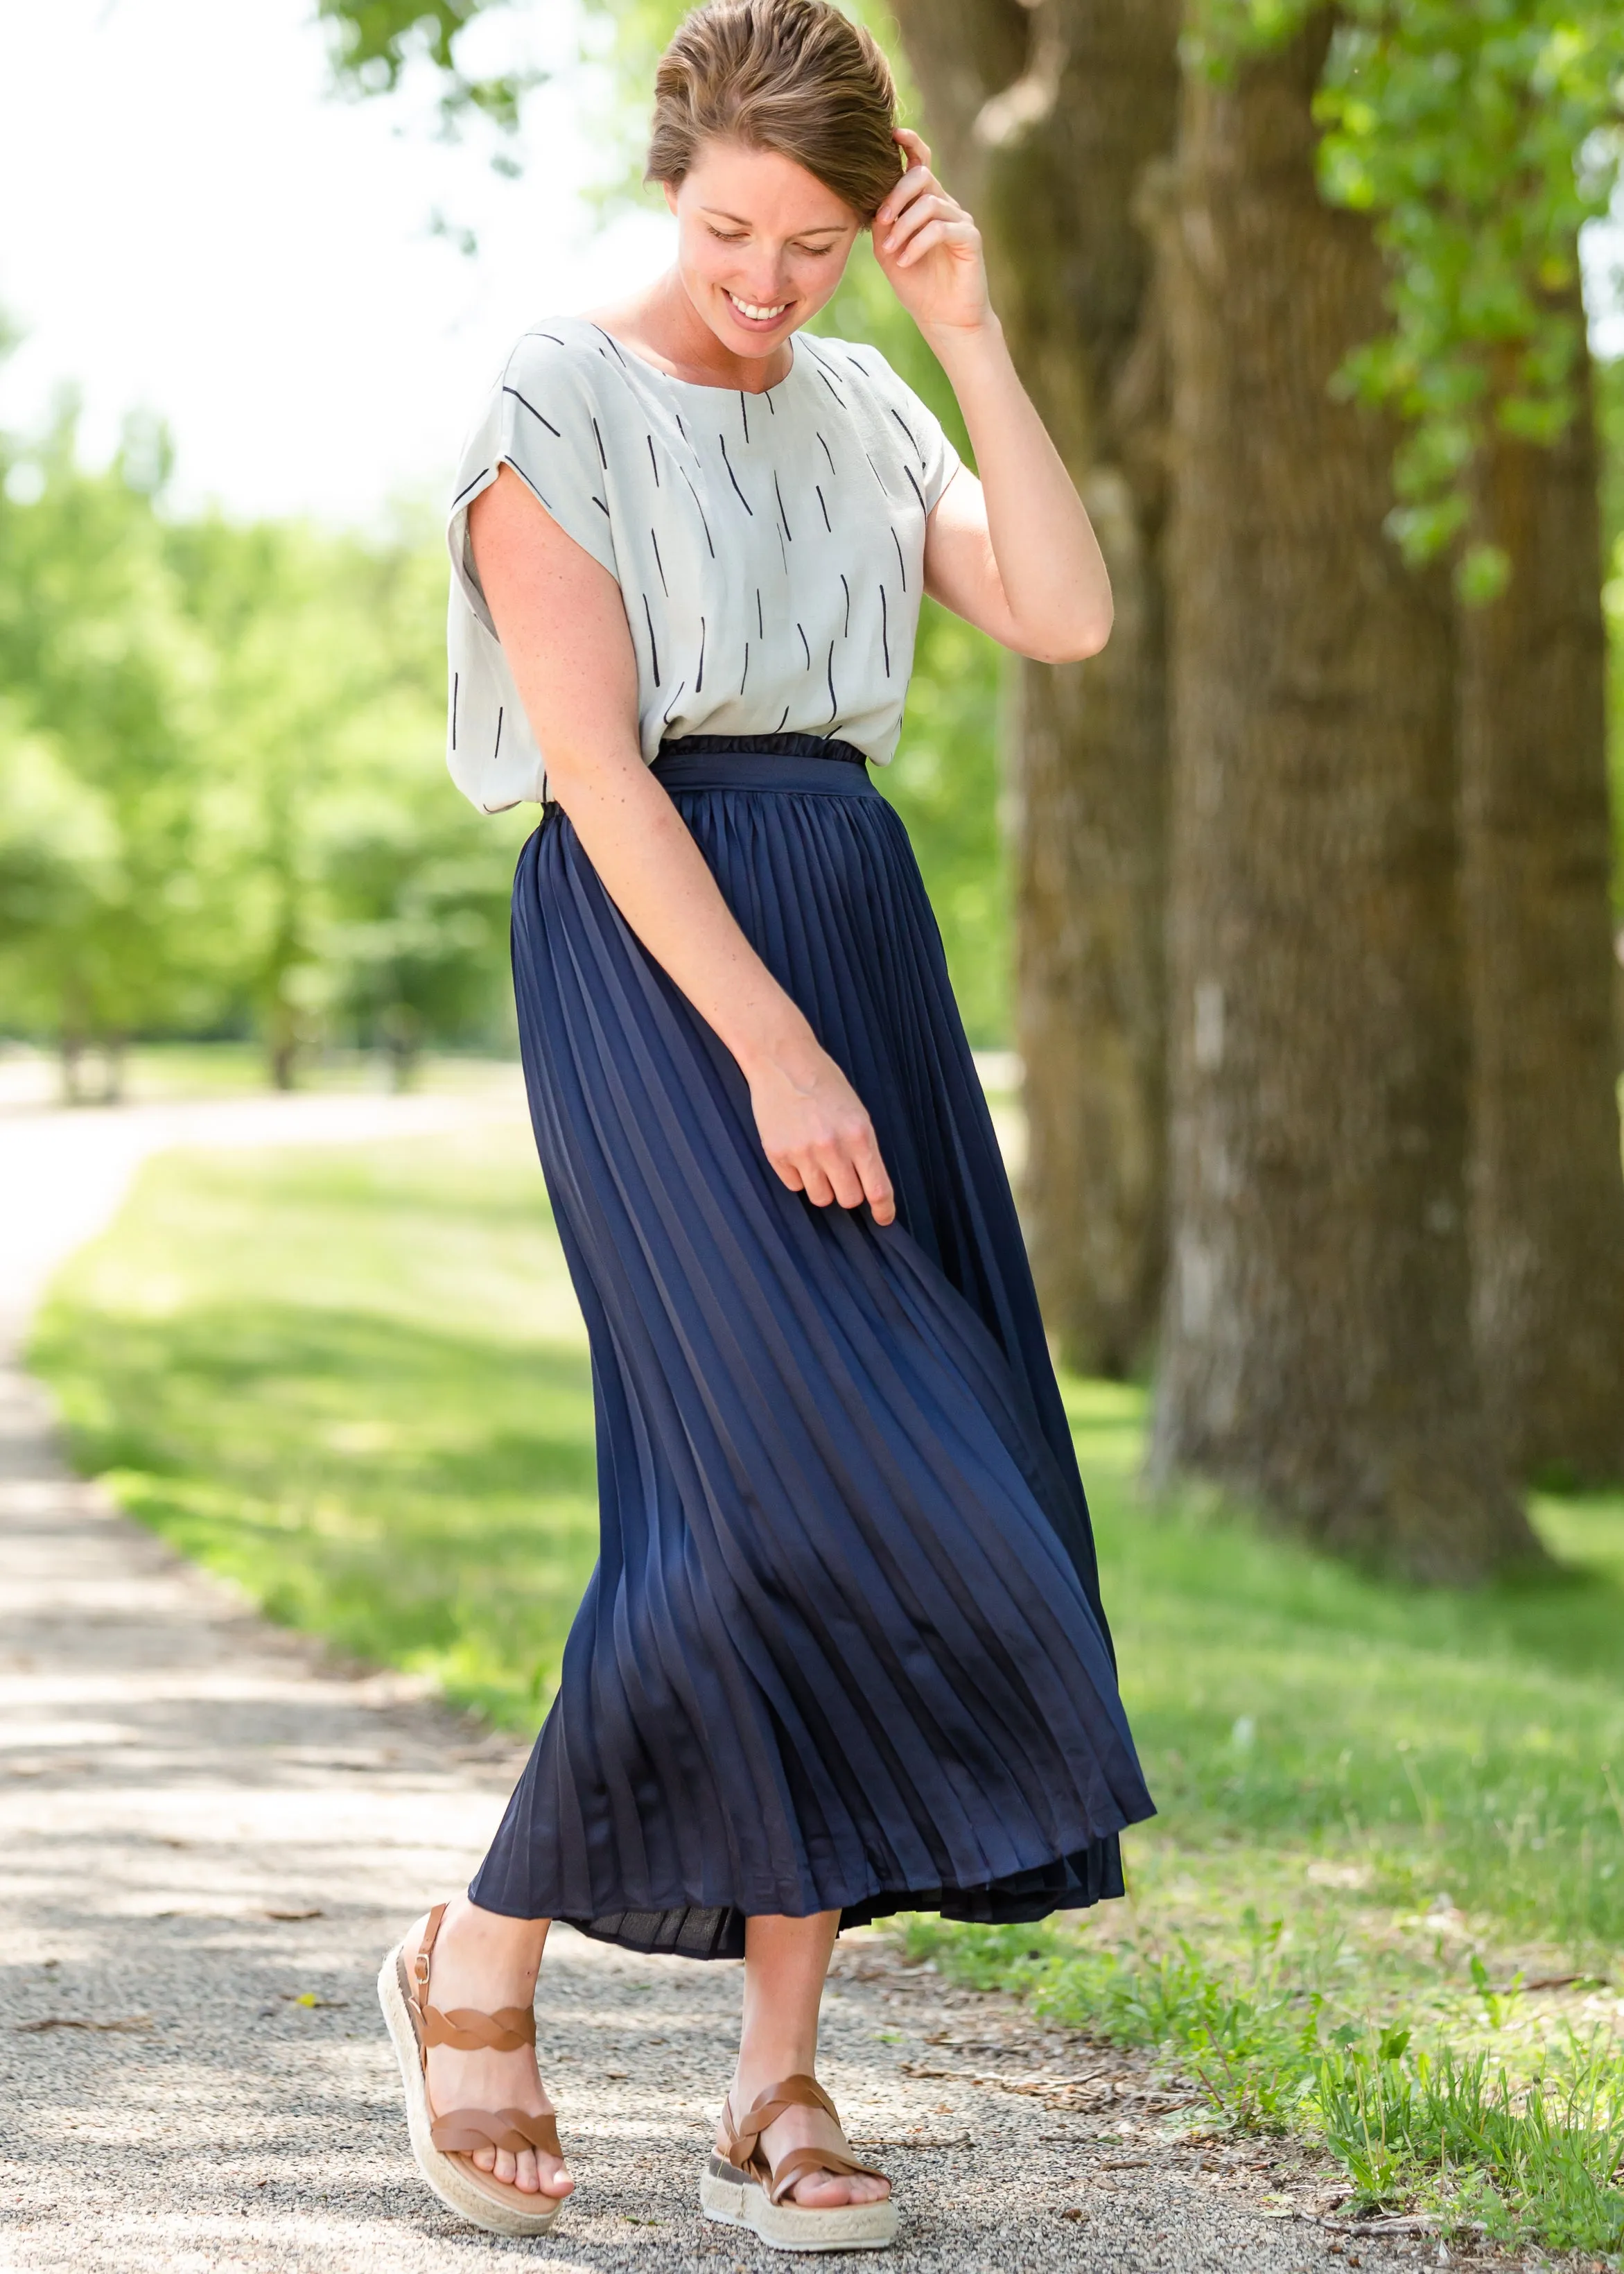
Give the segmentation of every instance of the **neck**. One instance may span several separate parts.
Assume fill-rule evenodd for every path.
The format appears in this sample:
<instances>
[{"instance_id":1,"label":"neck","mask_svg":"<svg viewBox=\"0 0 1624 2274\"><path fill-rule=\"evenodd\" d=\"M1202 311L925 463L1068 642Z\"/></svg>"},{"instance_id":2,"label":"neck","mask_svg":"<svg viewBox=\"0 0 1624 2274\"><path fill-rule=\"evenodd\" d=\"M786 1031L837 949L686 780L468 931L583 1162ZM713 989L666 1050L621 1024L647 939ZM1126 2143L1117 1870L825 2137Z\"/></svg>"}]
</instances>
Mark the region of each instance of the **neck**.
<instances>
[{"instance_id":1,"label":"neck","mask_svg":"<svg viewBox=\"0 0 1624 2274\"><path fill-rule=\"evenodd\" d=\"M721 342L697 312L675 267L644 292L596 318L616 338L681 380L753 394L763 393L786 377L793 365L793 350L787 339L765 358L739 355Z\"/></svg>"}]
</instances>

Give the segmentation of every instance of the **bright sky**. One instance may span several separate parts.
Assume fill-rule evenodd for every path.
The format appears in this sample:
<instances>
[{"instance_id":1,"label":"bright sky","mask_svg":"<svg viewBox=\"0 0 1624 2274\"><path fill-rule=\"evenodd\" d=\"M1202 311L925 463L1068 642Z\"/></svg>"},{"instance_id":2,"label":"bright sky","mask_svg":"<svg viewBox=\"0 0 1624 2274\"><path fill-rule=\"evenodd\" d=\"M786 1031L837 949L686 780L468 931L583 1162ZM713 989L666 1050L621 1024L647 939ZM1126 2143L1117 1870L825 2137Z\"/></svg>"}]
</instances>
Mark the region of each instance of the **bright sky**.
<instances>
[{"instance_id":1,"label":"bright sky","mask_svg":"<svg viewBox=\"0 0 1624 2274\"><path fill-rule=\"evenodd\" d=\"M460 147L437 141L431 87L364 104L331 96L325 34L304 0L0 0L0 308L27 337L0 373L0 427L37 425L63 381L83 390L86 456L105 458L131 406L162 413L175 433L179 502L216 498L236 514L310 512L337 521L370 521L395 493L440 483L507 347L534 318L610 297L664 266L667 223L651 213L624 215L602 234L581 189L612 167L583 124L593 93L577 72L531 96L525 117L523 179L502 180L488 164L493 137L477 126ZM477 26L499 65L522 51L540 64L573 64L575 11L565 0L545 0ZM436 209L479 237L473 260L432 231Z\"/></svg>"},{"instance_id":2,"label":"bright sky","mask_svg":"<svg viewBox=\"0 0 1624 2274\"><path fill-rule=\"evenodd\" d=\"M188 506L213 497L237 514L310 512L332 521L372 521L396 492L439 486L506 348L534 318L608 298L664 266L667 224L653 213L626 215L601 234L581 190L613 165L590 139L591 87L573 65L577 21L571 0L524 0L476 23L463 54L469 68L500 67L519 56L568 73L530 99L518 183L492 171L490 136L476 129L461 147L438 143L427 79L398 99L358 103L330 95L325 34L303 0L0 0L0 307L28 336L0 373L0 427L26 430L44 418L56 388L71 380L84 392L86 454L103 459L132 406L162 414L178 442L177 501ZM470 260L430 227L436 210L477 232L479 254ZM1620 256L1617 230L1591 239L1592 282ZM1624 351L1624 318L1598 325L1606 351Z\"/></svg>"}]
</instances>

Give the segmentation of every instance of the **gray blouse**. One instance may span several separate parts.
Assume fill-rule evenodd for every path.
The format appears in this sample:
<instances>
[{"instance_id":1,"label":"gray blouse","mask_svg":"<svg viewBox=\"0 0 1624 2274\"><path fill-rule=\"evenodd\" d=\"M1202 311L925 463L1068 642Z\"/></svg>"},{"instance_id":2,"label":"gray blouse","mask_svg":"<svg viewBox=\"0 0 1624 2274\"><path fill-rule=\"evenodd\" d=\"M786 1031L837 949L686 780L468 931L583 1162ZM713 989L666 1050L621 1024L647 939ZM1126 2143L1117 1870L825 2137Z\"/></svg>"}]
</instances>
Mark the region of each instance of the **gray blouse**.
<instances>
[{"instance_id":1,"label":"gray blouse","mask_svg":"<svg viewBox=\"0 0 1624 2274\"><path fill-rule=\"evenodd\" d=\"M468 507L509 463L563 529L619 581L637 656L640 746L648 763L669 736L801 732L843 739L883 764L898 742L920 609L926 522L960 462L936 418L874 349L798 333L789 374L764 394L748 395L672 379L583 319L557 319L528 331L515 347L463 451L450 514L448 764L457 785L488 812L545 795L545 763L522 708L479 585L468 537Z\"/></svg>"}]
</instances>

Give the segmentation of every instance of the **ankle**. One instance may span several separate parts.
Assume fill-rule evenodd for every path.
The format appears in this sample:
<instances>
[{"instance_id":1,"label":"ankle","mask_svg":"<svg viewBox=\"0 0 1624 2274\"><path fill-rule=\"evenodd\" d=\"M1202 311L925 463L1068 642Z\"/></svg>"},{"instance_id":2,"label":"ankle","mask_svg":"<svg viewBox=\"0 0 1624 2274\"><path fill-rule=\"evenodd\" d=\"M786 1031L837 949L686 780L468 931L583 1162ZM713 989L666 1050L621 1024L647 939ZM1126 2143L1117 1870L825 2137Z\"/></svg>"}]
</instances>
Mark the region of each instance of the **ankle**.
<instances>
[{"instance_id":1,"label":"ankle","mask_svg":"<svg viewBox=\"0 0 1624 2274\"><path fill-rule=\"evenodd\" d=\"M550 1921L521 1919L484 1909L462 1894L449 1901L433 1950L433 1961L462 1978L489 1978L514 1987L515 1993L502 2002L519 2003L534 1992Z\"/></svg>"}]
</instances>

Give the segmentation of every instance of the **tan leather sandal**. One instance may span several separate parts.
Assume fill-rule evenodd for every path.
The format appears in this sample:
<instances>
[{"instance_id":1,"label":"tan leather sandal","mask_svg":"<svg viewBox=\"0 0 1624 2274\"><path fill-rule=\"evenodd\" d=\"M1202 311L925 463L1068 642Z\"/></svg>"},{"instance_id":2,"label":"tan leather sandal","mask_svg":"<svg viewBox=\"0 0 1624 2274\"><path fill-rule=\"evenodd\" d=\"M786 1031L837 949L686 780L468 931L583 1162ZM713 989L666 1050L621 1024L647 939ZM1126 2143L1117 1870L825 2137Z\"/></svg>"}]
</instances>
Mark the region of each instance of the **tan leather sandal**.
<instances>
[{"instance_id":1,"label":"tan leather sandal","mask_svg":"<svg viewBox=\"0 0 1624 2274\"><path fill-rule=\"evenodd\" d=\"M726 2154L713 2153L701 2183L701 2207L709 2220L751 2228L771 2248L795 2251L824 2251L885 2248L894 2241L898 2213L892 2198L815 2210L786 2200L790 2188L807 2172L817 2170L838 2175L887 2176L842 2150L807 2147L792 2150L774 2167L761 2143L760 2135L790 2106L820 2107L839 2126L836 2105L811 2075L798 2074L763 2092L741 2122L734 2121L730 2101L725 2102L722 2119L728 2142Z\"/></svg>"},{"instance_id":2,"label":"tan leather sandal","mask_svg":"<svg viewBox=\"0 0 1624 2274\"><path fill-rule=\"evenodd\" d=\"M423 1944L409 1961L404 1940L386 1956L377 1981L380 2000L402 2075L413 2156L430 2188L447 2206L482 2230L511 2238L543 2235L553 2226L565 2198L528 2195L475 2166L471 2154L488 2146L515 2153L530 2147L562 2158L555 2118L509 2107L498 2112L461 2110L436 2117L427 2090L427 2056L432 2045L508 2052L535 2042L534 2011L511 2007L489 2014L469 2007L443 2012L428 2002L431 1955L447 1907L442 1903L431 1909Z\"/></svg>"}]
</instances>

